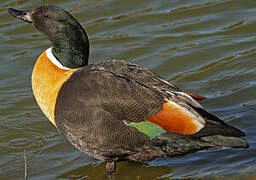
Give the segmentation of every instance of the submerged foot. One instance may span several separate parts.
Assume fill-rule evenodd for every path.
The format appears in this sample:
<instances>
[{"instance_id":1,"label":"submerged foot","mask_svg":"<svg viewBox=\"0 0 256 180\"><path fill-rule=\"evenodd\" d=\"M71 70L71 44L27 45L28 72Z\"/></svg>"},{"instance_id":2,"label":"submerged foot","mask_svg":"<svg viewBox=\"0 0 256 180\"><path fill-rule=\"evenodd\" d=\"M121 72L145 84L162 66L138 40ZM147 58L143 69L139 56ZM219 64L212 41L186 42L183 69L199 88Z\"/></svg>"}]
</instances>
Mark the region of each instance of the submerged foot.
<instances>
[{"instance_id":1,"label":"submerged foot","mask_svg":"<svg viewBox=\"0 0 256 180\"><path fill-rule=\"evenodd\" d=\"M116 169L116 162L107 162L106 167L106 171L108 176L111 176L115 173Z\"/></svg>"}]
</instances>

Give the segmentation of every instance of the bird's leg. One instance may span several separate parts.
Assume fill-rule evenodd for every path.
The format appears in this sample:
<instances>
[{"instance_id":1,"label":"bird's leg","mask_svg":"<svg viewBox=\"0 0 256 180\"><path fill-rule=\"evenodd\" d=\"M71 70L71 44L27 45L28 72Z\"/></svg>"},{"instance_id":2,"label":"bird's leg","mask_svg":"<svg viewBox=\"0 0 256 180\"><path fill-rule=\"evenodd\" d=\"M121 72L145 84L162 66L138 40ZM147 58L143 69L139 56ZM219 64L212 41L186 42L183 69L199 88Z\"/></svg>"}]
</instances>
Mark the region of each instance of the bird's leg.
<instances>
[{"instance_id":1,"label":"bird's leg","mask_svg":"<svg viewBox=\"0 0 256 180\"><path fill-rule=\"evenodd\" d=\"M113 175L114 172L115 174L116 168L116 162L107 162L106 167L107 175L111 175L109 176Z\"/></svg>"}]
</instances>

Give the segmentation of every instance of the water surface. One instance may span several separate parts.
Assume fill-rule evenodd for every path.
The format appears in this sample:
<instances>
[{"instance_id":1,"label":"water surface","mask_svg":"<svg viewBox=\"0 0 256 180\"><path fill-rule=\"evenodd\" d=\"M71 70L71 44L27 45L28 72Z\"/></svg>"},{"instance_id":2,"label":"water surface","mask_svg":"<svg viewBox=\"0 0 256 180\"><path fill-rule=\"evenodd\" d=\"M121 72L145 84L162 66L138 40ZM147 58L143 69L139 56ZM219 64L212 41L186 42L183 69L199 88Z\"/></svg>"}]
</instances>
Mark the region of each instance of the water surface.
<instances>
[{"instance_id":1,"label":"water surface","mask_svg":"<svg viewBox=\"0 0 256 180\"><path fill-rule=\"evenodd\" d=\"M10 7L26 9L34 8L44 4L51 3L56 4L70 11L81 23L86 29L90 39L91 46L90 63L94 63L115 58L125 59L148 68L183 89L208 97L202 104L205 108L230 124L239 128L248 135L244 138L251 144L249 149L226 149L196 152L181 158L161 158L145 164L123 162L119 164L115 179L210 179L256 179L256 130L255 117L256 109L256 0L245 0L241 1L233 0L171 0L139 0L122 1L114 0L86 0L82 1L52 0L39 1L25 0L7 0L0 2L0 112L0 179L23 179L24 173L23 149L27 149L29 179L33 180L46 179L105 179L105 164L84 154L73 147L58 133L54 127L44 116L37 106L32 94L30 82L31 73L37 57L46 49L51 46L44 36L27 24L9 16L6 10Z\"/></svg>"}]
</instances>

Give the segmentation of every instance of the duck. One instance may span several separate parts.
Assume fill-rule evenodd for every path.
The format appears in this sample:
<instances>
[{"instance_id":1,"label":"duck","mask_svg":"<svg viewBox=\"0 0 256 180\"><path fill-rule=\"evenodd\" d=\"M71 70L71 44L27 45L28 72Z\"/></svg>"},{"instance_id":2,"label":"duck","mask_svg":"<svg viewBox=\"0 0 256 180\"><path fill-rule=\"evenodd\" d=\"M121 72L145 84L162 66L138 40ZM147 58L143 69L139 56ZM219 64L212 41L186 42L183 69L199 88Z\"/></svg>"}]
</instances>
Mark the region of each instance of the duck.
<instances>
[{"instance_id":1,"label":"duck","mask_svg":"<svg viewBox=\"0 0 256 180\"><path fill-rule=\"evenodd\" d=\"M206 111L199 102L205 97L186 92L143 67L127 61L115 59L88 65L89 53L89 40L86 32L82 25L67 11L55 5L44 5L31 10L24 11L12 8L8 9L10 15L31 24L51 42L52 46L43 52L35 63L31 79L33 94L39 107L49 120L68 141L78 149L92 157L106 162L106 174L111 175L116 172L116 162L123 161L145 162L164 157L177 157L202 150L225 147L236 148L249 148L247 141L242 138L245 134L240 130L228 124L214 115Z\"/></svg>"}]
</instances>

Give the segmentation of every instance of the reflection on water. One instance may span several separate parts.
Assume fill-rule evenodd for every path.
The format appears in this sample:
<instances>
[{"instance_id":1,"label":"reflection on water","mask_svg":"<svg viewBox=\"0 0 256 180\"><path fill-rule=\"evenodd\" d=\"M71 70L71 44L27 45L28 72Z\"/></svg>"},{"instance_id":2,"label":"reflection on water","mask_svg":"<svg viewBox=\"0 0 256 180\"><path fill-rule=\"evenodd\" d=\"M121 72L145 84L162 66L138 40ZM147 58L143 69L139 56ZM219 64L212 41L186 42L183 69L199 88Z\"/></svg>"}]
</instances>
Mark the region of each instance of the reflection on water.
<instances>
[{"instance_id":1,"label":"reflection on water","mask_svg":"<svg viewBox=\"0 0 256 180\"><path fill-rule=\"evenodd\" d=\"M196 178L203 179L231 179L255 179L256 162L255 151L255 126L256 101L255 97L256 85L256 45L256 26L255 19L256 5L254 0L235 1L231 0L160 1L146 0L124 2L115 0L88 0L79 2L63 0L59 1L51 0L38 1L26 0L8 0L0 2L0 51L1 55L0 64L0 179L22 179L24 175L24 167L23 150L26 148L29 168L29 179L105 179L105 164L91 158L72 147L56 130L40 111L33 98L30 85L30 77L35 60L44 50L50 46L49 42L29 25L9 16L6 9L12 7L28 9L49 3L55 3L71 12L82 24L87 30L91 44L90 64L112 58L120 58L131 61L146 67L182 88L207 97L203 104L206 109L244 131L251 146L249 149L228 149L204 151L173 159L165 158L159 159L143 164L123 162L119 164L116 179L192 179Z\"/></svg>"}]
</instances>

